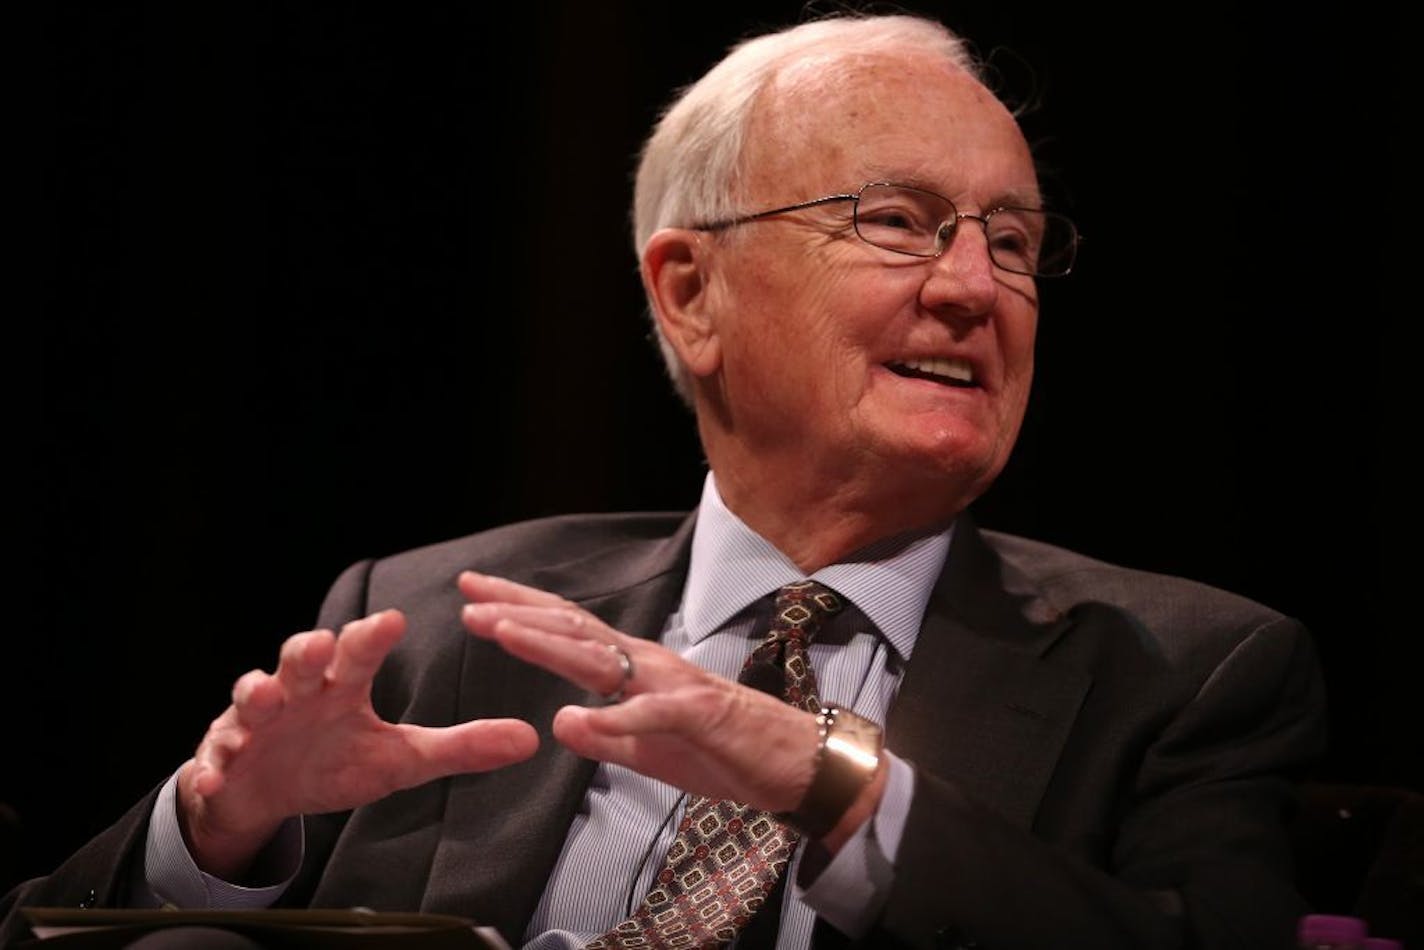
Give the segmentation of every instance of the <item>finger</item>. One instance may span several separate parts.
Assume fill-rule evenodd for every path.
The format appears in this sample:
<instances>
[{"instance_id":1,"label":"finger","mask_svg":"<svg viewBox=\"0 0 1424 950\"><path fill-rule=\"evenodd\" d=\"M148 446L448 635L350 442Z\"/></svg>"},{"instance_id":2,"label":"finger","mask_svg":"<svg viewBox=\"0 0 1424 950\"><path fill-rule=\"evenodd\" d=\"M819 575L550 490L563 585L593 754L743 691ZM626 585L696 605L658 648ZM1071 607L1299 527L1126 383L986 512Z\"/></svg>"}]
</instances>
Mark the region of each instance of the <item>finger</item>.
<instances>
[{"instance_id":1,"label":"finger","mask_svg":"<svg viewBox=\"0 0 1424 950\"><path fill-rule=\"evenodd\" d=\"M219 771L199 762L196 755L186 766L187 779L193 792L202 797L208 797L214 795L221 790L225 783L225 776Z\"/></svg>"},{"instance_id":2,"label":"finger","mask_svg":"<svg viewBox=\"0 0 1424 950\"><path fill-rule=\"evenodd\" d=\"M688 762L691 758L674 733L662 730L646 730L634 734L611 728L605 723L600 723L594 714L602 710L578 706L567 706L556 712L552 725L552 732L557 741L580 757L623 766L677 785L677 776L660 772L649 760L675 758ZM626 708L649 697L640 697L611 708Z\"/></svg>"},{"instance_id":3,"label":"finger","mask_svg":"<svg viewBox=\"0 0 1424 950\"><path fill-rule=\"evenodd\" d=\"M231 720L225 721L225 717L220 717L210 728L194 754L195 790L204 795L211 795L225 784L231 763L247 746L250 736L249 732Z\"/></svg>"},{"instance_id":4,"label":"finger","mask_svg":"<svg viewBox=\"0 0 1424 950\"><path fill-rule=\"evenodd\" d=\"M584 688L606 695L622 689L631 695L637 677L635 668L626 676L621 654L626 655L621 648L612 651L604 640L572 639L508 619L501 619L489 629L489 636L510 654L564 678Z\"/></svg>"},{"instance_id":5,"label":"finger","mask_svg":"<svg viewBox=\"0 0 1424 950\"><path fill-rule=\"evenodd\" d=\"M554 719L554 734L562 743L571 740L579 744L575 751L599 750L607 740L609 751L624 747L623 740L650 737L665 737L708 749L735 745L750 736L759 754L770 756L815 746L817 731L814 717L785 703L736 685L709 683L672 692L645 693L624 703L596 708L572 706L561 709Z\"/></svg>"},{"instance_id":6,"label":"finger","mask_svg":"<svg viewBox=\"0 0 1424 950\"><path fill-rule=\"evenodd\" d=\"M333 660L336 650L336 637L330 630L316 630L291 636L283 643L276 675L288 698L299 699L315 694L321 689L327 667Z\"/></svg>"},{"instance_id":7,"label":"finger","mask_svg":"<svg viewBox=\"0 0 1424 950\"><path fill-rule=\"evenodd\" d=\"M364 687L369 685L388 653L405 632L405 622L402 614L395 610L386 610L352 622L345 625L336 641L334 656L327 670L327 680L339 687Z\"/></svg>"},{"instance_id":8,"label":"finger","mask_svg":"<svg viewBox=\"0 0 1424 950\"><path fill-rule=\"evenodd\" d=\"M784 810L799 801L811 779L818 733L814 716L756 693L749 697L707 689L679 691L675 694L647 694L620 705L596 708L569 706L558 711L552 724L555 739L580 756L620 764L694 793L733 798L764 808Z\"/></svg>"},{"instance_id":9,"label":"finger","mask_svg":"<svg viewBox=\"0 0 1424 950\"><path fill-rule=\"evenodd\" d=\"M555 607L571 607L570 602L554 594L496 576L483 574L467 569L460 574L457 583L464 596L473 601L505 602L530 606Z\"/></svg>"},{"instance_id":10,"label":"finger","mask_svg":"<svg viewBox=\"0 0 1424 950\"><path fill-rule=\"evenodd\" d=\"M238 679L232 690L232 709L238 721L244 726L255 727L270 721L277 716L285 705L284 690L277 677L260 670L253 670Z\"/></svg>"},{"instance_id":11,"label":"finger","mask_svg":"<svg viewBox=\"0 0 1424 950\"><path fill-rule=\"evenodd\" d=\"M516 719L488 719L469 722L450 727L438 728L404 725L399 727L404 738L417 755L412 757L410 770L402 783L408 787L449 775L487 771L525 760L538 750L538 737L536 731L529 723Z\"/></svg>"},{"instance_id":12,"label":"finger","mask_svg":"<svg viewBox=\"0 0 1424 950\"><path fill-rule=\"evenodd\" d=\"M667 690L714 681L726 685L726 681L716 678L661 646L620 633L579 608L517 608L506 605L471 604L461 613L470 632L500 644L509 653L603 695L647 692L654 689ZM503 611L516 611L534 624L521 623ZM571 613L586 619L576 624L570 618Z\"/></svg>"},{"instance_id":13,"label":"finger","mask_svg":"<svg viewBox=\"0 0 1424 950\"><path fill-rule=\"evenodd\" d=\"M560 711L555 720L567 710L579 729L592 737L610 737L614 738L659 735L686 735L699 736L727 724L731 714L725 708L733 701L714 688L680 690L674 693L647 693L625 703L595 708L572 706Z\"/></svg>"},{"instance_id":14,"label":"finger","mask_svg":"<svg viewBox=\"0 0 1424 950\"><path fill-rule=\"evenodd\" d=\"M208 745L213 758L226 773L233 762L249 745L251 734L246 728L236 726L219 730L211 734Z\"/></svg>"},{"instance_id":15,"label":"finger","mask_svg":"<svg viewBox=\"0 0 1424 950\"><path fill-rule=\"evenodd\" d=\"M605 643L613 642L623 636L582 609L568 605L554 606L529 606L507 603L480 602L465 605L462 609L462 620L471 632L490 639L494 628L500 620L507 619L549 634L582 640L592 639Z\"/></svg>"}]
</instances>

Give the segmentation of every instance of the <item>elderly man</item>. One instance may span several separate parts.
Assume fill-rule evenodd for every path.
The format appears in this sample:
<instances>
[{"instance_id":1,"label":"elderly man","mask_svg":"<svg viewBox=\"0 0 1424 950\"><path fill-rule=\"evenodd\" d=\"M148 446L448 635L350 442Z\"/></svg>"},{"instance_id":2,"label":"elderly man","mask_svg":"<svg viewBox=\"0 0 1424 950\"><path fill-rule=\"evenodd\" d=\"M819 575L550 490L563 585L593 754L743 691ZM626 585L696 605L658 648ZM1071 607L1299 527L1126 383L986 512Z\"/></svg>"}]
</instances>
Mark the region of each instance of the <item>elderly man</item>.
<instances>
[{"instance_id":1,"label":"elderly man","mask_svg":"<svg viewBox=\"0 0 1424 950\"><path fill-rule=\"evenodd\" d=\"M820 945L1226 947L1287 946L1297 913L1281 826L1289 775L1319 749L1321 698L1311 645L1299 625L1251 602L1195 584L1116 568L1037 543L979 531L964 512L1003 468L1023 418L1032 375L1039 278L1068 273L1078 238L1068 219L1044 210L1031 153L1013 117L982 83L958 39L936 24L904 16L815 22L743 43L674 103L648 141L637 180L636 237L649 304L676 386L693 407L711 472L695 514L568 517L517 525L351 568L330 592L317 630L288 639L275 672L247 674L189 762L150 799L15 903L173 903L183 906L364 906L465 914L533 947ZM535 729L551 722L555 741L539 746Z\"/></svg>"}]
</instances>

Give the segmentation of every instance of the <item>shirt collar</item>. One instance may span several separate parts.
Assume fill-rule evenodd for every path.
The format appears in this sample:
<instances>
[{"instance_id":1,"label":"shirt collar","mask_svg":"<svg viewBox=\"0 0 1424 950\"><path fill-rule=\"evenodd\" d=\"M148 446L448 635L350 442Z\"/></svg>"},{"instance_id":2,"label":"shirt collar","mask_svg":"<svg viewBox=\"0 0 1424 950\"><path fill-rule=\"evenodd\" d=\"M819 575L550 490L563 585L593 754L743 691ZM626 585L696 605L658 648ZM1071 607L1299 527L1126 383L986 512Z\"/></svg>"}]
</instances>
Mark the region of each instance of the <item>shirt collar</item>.
<instances>
[{"instance_id":1,"label":"shirt collar","mask_svg":"<svg viewBox=\"0 0 1424 950\"><path fill-rule=\"evenodd\" d=\"M690 566L681 609L683 626L694 643L712 634L747 607L784 585L805 578L795 564L772 544L749 527L723 503L711 472L707 473L691 545ZM953 531L953 526L937 533L900 535L873 544L811 575L853 602L869 619L903 659L910 658L931 591L941 571Z\"/></svg>"}]
</instances>

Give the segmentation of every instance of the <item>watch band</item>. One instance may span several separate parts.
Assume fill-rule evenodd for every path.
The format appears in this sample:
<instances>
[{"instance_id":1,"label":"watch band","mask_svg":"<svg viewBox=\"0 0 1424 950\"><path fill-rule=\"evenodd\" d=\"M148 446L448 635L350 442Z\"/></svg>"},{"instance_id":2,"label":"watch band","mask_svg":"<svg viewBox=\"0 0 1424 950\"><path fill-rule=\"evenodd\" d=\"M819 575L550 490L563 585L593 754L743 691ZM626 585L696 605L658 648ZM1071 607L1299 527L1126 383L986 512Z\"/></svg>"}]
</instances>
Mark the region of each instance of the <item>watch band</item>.
<instances>
[{"instance_id":1,"label":"watch band","mask_svg":"<svg viewBox=\"0 0 1424 950\"><path fill-rule=\"evenodd\" d=\"M840 706L823 706L817 718L820 736L812 782L798 808L778 816L810 838L819 840L833 829L877 771L883 742L883 731L878 724Z\"/></svg>"}]
</instances>

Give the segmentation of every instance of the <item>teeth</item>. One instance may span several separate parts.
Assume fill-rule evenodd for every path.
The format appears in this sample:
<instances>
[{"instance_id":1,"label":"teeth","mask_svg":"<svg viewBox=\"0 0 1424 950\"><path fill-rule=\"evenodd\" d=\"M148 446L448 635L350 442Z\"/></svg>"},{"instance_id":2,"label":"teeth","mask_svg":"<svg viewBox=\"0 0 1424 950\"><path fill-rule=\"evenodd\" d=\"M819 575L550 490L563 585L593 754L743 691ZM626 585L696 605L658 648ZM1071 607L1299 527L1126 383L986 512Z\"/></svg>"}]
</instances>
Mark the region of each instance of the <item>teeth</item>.
<instances>
[{"instance_id":1,"label":"teeth","mask_svg":"<svg viewBox=\"0 0 1424 950\"><path fill-rule=\"evenodd\" d=\"M901 365L914 370L947 378L966 383L973 383L973 372L971 364L967 360L943 358L927 358L901 361Z\"/></svg>"}]
</instances>

